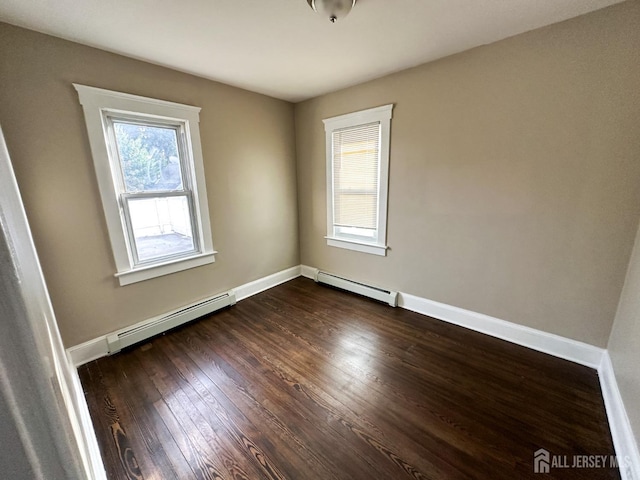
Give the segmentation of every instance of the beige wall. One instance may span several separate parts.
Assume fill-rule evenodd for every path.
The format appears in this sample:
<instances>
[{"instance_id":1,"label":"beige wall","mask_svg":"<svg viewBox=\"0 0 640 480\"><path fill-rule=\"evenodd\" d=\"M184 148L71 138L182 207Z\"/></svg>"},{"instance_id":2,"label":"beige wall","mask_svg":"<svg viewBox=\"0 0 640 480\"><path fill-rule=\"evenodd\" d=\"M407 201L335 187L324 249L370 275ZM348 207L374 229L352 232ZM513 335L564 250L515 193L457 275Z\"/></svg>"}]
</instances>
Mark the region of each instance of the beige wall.
<instances>
[{"instance_id":1,"label":"beige wall","mask_svg":"<svg viewBox=\"0 0 640 480\"><path fill-rule=\"evenodd\" d=\"M606 347L640 215L640 87L640 1L627 3L515 37L296 105L296 123L301 259L304 264L600 346ZM394 102L391 141L388 242L391 248L386 258L326 246L325 162L323 118Z\"/></svg>"},{"instance_id":2,"label":"beige wall","mask_svg":"<svg viewBox=\"0 0 640 480\"><path fill-rule=\"evenodd\" d=\"M174 71L0 23L0 117L63 338L68 347L299 263L293 106L289 103ZM122 287L113 276L115 269L91 158L82 111L72 82L203 107L200 125L214 246L220 252L213 264Z\"/></svg>"},{"instance_id":3,"label":"beige wall","mask_svg":"<svg viewBox=\"0 0 640 480\"><path fill-rule=\"evenodd\" d=\"M640 230L639 230L628 271L616 317L613 326L608 345L608 349L614 369L617 383L638 444L640 444L640 350L639 346L640 334Z\"/></svg>"},{"instance_id":4,"label":"beige wall","mask_svg":"<svg viewBox=\"0 0 640 480\"><path fill-rule=\"evenodd\" d=\"M640 2L626 3L302 103L293 108L289 103L0 23L0 116L64 339L69 346L285 268L301 263L605 347L609 336L640 214L640 89L636 88L640 73ZM219 250L217 263L124 287L118 286L80 107L73 82L200 106L203 147L215 248ZM387 103L396 103L393 121L387 258L326 247L325 171L323 118ZM296 198L296 148L298 193Z\"/></svg>"}]
</instances>

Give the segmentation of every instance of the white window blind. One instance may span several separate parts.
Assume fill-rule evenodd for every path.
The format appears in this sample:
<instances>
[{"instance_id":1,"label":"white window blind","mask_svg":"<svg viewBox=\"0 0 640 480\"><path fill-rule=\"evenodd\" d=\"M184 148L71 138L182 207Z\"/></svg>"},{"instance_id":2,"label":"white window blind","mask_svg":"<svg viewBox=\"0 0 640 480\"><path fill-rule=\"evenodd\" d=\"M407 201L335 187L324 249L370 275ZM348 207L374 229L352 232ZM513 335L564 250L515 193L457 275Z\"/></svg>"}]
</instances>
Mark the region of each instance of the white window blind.
<instances>
[{"instance_id":1,"label":"white window blind","mask_svg":"<svg viewBox=\"0 0 640 480\"><path fill-rule=\"evenodd\" d=\"M335 130L332 135L333 153L333 173L334 213L333 217L334 227L348 227L365 229L375 233L378 223L378 209L381 130L380 121L362 125Z\"/></svg>"}]
</instances>

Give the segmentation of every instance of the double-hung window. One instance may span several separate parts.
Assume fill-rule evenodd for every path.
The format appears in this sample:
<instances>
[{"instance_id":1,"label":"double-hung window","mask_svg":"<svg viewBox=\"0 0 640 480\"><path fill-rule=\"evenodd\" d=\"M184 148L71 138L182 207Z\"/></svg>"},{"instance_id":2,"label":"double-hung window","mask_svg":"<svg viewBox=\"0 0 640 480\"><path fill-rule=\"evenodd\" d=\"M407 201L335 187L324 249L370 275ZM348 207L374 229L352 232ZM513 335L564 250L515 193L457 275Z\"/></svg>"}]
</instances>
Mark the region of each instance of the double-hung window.
<instances>
[{"instance_id":1,"label":"double-hung window","mask_svg":"<svg viewBox=\"0 0 640 480\"><path fill-rule=\"evenodd\" d=\"M117 270L115 274L123 285L210 263L214 260L198 125L200 108L74 84L84 110L94 163Z\"/></svg>"},{"instance_id":2,"label":"double-hung window","mask_svg":"<svg viewBox=\"0 0 640 480\"><path fill-rule=\"evenodd\" d=\"M390 126L393 104L330 118L324 120L326 136L327 174L327 245L385 256L387 251L386 240Z\"/></svg>"}]
</instances>

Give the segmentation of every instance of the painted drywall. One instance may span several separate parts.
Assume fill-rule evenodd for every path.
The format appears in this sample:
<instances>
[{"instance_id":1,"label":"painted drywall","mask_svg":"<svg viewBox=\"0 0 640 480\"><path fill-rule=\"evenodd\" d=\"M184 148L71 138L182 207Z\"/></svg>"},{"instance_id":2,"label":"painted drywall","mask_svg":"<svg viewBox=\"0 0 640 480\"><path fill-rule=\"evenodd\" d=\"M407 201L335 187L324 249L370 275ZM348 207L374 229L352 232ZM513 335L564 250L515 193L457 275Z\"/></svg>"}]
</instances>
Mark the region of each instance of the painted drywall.
<instances>
[{"instance_id":1,"label":"painted drywall","mask_svg":"<svg viewBox=\"0 0 640 480\"><path fill-rule=\"evenodd\" d=\"M296 125L301 263L359 280L485 314L605 348L625 276L640 212L640 12L640 2L628 2L295 105ZM387 257L381 257L326 246L325 139L321 119L394 102L391 142Z\"/></svg>"},{"instance_id":2,"label":"painted drywall","mask_svg":"<svg viewBox=\"0 0 640 480\"><path fill-rule=\"evenodd\" d=\"M0 118L64 342L68 347L284 269L299 264L293 105L286 102L5 24L0 24ZM200 126L214 247L218 252L216 263L122 287L118 284L92 162L83 114L72 82L202 107Z\"/></svg>"},{"instance_id":3,"label":"painted drywall","mask_svg":"<svg viewBox=\"0 0 640 480\"><path fill-rule=\"evenodd\" d=\"M618 386L633 430L635 434L636 441L640 446L640 350L639 346L640 336L640 231L639 229L636 241L623 290L608 345L609 354L613 365Z\"/></svg>"}]
</instances>

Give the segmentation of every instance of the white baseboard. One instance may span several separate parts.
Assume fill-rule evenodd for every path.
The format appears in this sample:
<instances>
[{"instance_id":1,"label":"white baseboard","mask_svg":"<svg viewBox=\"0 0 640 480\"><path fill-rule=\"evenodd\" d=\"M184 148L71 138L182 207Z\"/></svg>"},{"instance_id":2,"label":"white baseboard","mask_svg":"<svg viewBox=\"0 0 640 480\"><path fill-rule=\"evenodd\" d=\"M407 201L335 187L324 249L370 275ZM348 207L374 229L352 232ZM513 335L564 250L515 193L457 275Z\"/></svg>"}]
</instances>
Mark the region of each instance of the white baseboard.
<instances>
[{"instance_id":1,"label":"white baseboard","mask_svg":"<svg viewBox=\"0 0 640 480\"><path fill-rule=\"evenodd\" d=\"M67 349L67 354L71 362L76 368L81 365L85 364L102 357L106 356L109 352L106 335L104 335L94 339L90 340L81 344L71 347Z\"/></svg>"},{"instance_id":2,"label":"white baseboard","mask_svg":"<svg viewBox=\"0 0 640 480\"><path fill-rule=\"evenodd\" d=\"M305 265L301 265L301 276L302 276L306 278L315 279L315 276L318 270L317 268L310 267Z\"/></svg>"},{"instance_id":3,"label":"white baseboard","mask_svg":"<svg viewBox=\"0 0 640 480\"><path fill-rule=\"evenodd\" d=\"M600 382L611 433L620 469L622 480L640 480L640 454L638 448L617 383L609 354L605 351L599 370Z\"/></svg>"},{"instance_id":4,"label":"white baseboard","mask_svg":"<svg viewBox=\"0 0 640 480\"><path fill-rule=\"evenodd\" d=\"M606 350L575 340L516 324L478 313L405 293L399 293L398 306L425 315L558 357L599 370L602 391L616 452L620 460L620 470L623 480L640 480L640 457L622 399L619 392L610 358ZM314 279L317 269L306 265L299 265L240 286L234 289L238 301L274 287L299 276ZM67 349L68 356L76 367L109 354L105 335L79 345Z\"/></svg>"},{"instance_id":5,"label":"white baseboard","mask_svg":"<svg viewBox=\"0 0 640 480\"><path fill-rule=\"evenodd\" d=\"M269 289L300 276L301 266L296 266L242 285L233 289L236 295L237 302Z\"/></svg>"},{"instance_id":6,"label":"white baseboard","mask_svg":"<svg viewBox=\"0 0 640 480\"><path fill-rule=\"evenodd\" d=\"M482 314L430 300L410 294L399 292L398 306L402 308L476 331L542 352L596 369L599 368L605 350L588 344L564 337L492 317ZM301 275L313 279L318 269L301 264Z\"/></svg>"},{"instance_id":7,"label":"white baseboard","mask_svg":"<svg viewBox=\"0 0 640 480\"><path fill-rule=\"evenodd\" d=\"M84 391L79 378L77 370L71 362L70 354L67 354L69 364L69 370L71 377L70 393L74 398L71 400L73 404L72 427L78 430L77 439L79 443L82 443L83 463L88 480L106 480L107 477L94 429L86 401Z\"/></svg>"},{"instance_id":8,"label":"white baseboard","mask_svg":"<svg viewBox=\"0 0 640 480\"><path fill-rule=\"evenodd\" d=\"M404 293L400 293L398 305L403 308L476 331L542 352L596 369L600 366L601 360L605 350L588 344L539 330L502 320L482 314Z\"/></svg>"},{"instance_id":9,"label":"white baseboard","mask_svg":"<svg viewBox=\"0 0 640 480\"><path fill-rule=\"evenodd\" d=\"M242 285L233 289L236 295L236 301L242 300L298 277L301 273L301 266L298 265L248 283ZM67 353L74 366L77 367L89 362L108 355L109 351L107 340L109 333L67 349ZM148 319L131 326L131 328L148 323Z\"/></svg>"},{"instance_id":10,"label":"white baseboard","mask_svg":"<svg viewBox=\"0 0 640 480\"><path fill-rule=\"evenodd\" d=\"M597 369L600 367L605 350L585 343L509 322L482 314L400 292L398 304L400 307L514 343ZM317 269L304 265L299 265L242 285L233 289L239 301L295 278L301 275L308 278L314 278ZM105 335L68 349L68 353L74 365L78 366L109 354Z\"/></svg>"}]
</instances>

